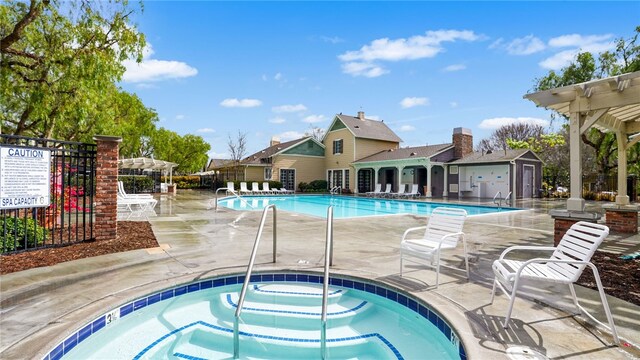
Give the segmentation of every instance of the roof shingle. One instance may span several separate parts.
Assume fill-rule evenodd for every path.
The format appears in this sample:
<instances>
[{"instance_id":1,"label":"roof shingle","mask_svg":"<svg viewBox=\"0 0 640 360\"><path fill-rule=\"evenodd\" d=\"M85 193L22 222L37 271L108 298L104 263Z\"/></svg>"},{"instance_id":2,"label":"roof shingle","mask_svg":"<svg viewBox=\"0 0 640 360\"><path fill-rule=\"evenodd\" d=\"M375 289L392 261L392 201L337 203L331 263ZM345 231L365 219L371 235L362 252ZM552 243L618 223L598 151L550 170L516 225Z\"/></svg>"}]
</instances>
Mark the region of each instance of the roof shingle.
<instances>
[{"instance_id":1,"label":"roof shingle","mask_svg":"<svg viewBox=\"0 0 640 360\"><path fill-rule=\"evenodd\" d=\"M363 158L356 161L356 163L363 162L383 161L392 160L397 160L413 158L429 158L439 153L444 150L453 146L450 142L449 144L427 145L429 146L410 147L385 150Z\"/></svg>"},{"instance_id":2,"label":"roof shingle","mask_svg":"<svg viewBox=\"0 0 640 360\"><path fill-rule=\"evenodd\" d=\"M346 125L356 138L362 138L380 140L394 142L403 142L384 122L367 119L362 120L356 117L339 114L335 116Z\"/></svg>"}]
</instances>

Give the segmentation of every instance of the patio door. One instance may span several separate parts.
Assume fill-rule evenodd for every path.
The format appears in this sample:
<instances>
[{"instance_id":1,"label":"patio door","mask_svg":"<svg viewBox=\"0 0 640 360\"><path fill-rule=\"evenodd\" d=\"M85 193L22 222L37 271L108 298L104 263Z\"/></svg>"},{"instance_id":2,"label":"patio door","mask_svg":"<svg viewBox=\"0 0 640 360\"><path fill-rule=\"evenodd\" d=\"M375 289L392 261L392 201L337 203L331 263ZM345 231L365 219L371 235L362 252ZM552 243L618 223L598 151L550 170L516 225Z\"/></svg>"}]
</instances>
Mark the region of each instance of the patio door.
<instances>
[{"instance_id":1,"label":"patio door","mask_svg":"<svg viewBox=\"0 0 640 360\"><path fill-rule=\"evenodd\" d=\"M295 173L295 169L280 169L280 182L281 182L283 187L284 187L288 190L296 190Z\"/></svg>"},{"instance_id":2,"label":"patio door","mask_svg":"<svg viewBox=\"0 0 640 360\"><path fill-rule=\"evenodd\" d=\"M534 167L529 165L524 165L523 168L523 198L532 198L533 194L534 178L533 176L534 172Z\"/></svg>"}]
</instances>

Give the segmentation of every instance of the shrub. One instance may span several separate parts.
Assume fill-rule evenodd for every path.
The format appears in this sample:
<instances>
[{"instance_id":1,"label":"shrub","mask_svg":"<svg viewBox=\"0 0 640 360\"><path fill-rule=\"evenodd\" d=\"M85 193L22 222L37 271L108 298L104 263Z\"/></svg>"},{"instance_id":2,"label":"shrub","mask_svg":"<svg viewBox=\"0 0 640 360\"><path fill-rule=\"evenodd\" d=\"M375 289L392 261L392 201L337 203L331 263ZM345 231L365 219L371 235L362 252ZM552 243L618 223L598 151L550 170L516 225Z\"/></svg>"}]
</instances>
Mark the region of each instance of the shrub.
<instances>
[{"instance_id":1,"label":"shrub","mask_svg":"<svg viewBox=\"0 0 640 360\"><path fill-rule=\"evenodd\" d=\"M177 187L179 189L193 189L200 188L201 186L200 176L173 176L172 181ZM169 179L163 177L165 182Z\"/></svg>"},{"instance_id":2,"label":"shrub","mask_svg":"<svg viewBox=\"0 0 640 360\"><path fill-rule=\"evenodd\" d=\"M309 186L310 188L316 191L326 191L328 187L328 184L326 180L315 180L311 182L310 181Z\"/></svg>"},{"instance_id":3,"label":"shrub","mask_svg":"<svg viewBox=\"0 0 640 360\"><path fill-rule=\"evenodd\" d=\"M304 192L306 192L309 188L309 184L305 182L300 182L298 185L298 187L299 191Z\"/></svg>"},{"instance_id":4,"label":"shrub","mask_svg":"<svg viewBox=\"0 0 640 360\"><path fill-rule=\"evenodd\" d=\"M586 200L596 200L597 196L597 195L595 192L591 191L583 191L583 198Z\"/></svg>"},{"instance_id":5,"label":"shrub","mask_svg":"<svg viewBox=\"0 0 640 360\"><path fill-rule=\"evenodd\" d=\"M25 247L25 236L27 241L27 247L34 247L43 243L45 236L45 228L38 225L34 219L29 219L9 217L4 217L4 222L6 229L6 233L0 232L0 240L2 247L2 253L26 248Z\"/></svg>"},{"instance_id":6,"label":"shrub","mask_svg":"<svg viewBox=\"0 0 640 360\"><path fill-rule=\"evenodd\" d=\"M121 175L117 178L123 182L125 192L133 194L137 193L152 192L154 191L155 182L153 178L143 175Z\"/></svg>"}]
</instances>

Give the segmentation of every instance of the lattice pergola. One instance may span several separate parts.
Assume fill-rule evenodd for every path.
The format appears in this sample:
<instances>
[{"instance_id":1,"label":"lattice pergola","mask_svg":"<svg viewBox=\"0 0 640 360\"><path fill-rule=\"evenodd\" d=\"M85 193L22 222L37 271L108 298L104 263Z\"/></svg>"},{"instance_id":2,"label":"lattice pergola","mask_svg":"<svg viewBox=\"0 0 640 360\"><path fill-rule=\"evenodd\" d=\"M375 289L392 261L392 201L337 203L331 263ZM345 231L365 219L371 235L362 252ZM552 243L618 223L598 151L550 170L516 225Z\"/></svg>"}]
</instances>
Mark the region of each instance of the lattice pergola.
<instances>
[{"instance_id":1,"label":"lattice pergola","mask_svg":"<svg viewBox=\"0 0 640 360\"><path fill-rule=\"evenodd\" d=\"M616 204L622 206L629 204L626 179L627 175L627 157L626 150L640 140L640 71L616 76L557 88L525 95L524 98L533 101L536 105L557 111L570 119L569 129L570 141L570 158L571 196L567 202L567 210L574 211L582 211L584 207L584 200L582 196L581 135L593 127L616 134L618 146L618 194L616 198Z\"/></svg>"},{"instance_id":2,"label":"lattice pergola","mask_svg":"<svg viewBox=\"0 0 640 360\"><path fill-rule=\"evenodd\" d=\"M172 184L172 169L179 164L161 160L156 160L152 158L147 158L141 157L139 158L122 159L118 160L118 167L122 169L132 169L155 170L161 170L165 172L165 177L168 172L169 176L169 183Z\"/></svg>"}]
</instances>

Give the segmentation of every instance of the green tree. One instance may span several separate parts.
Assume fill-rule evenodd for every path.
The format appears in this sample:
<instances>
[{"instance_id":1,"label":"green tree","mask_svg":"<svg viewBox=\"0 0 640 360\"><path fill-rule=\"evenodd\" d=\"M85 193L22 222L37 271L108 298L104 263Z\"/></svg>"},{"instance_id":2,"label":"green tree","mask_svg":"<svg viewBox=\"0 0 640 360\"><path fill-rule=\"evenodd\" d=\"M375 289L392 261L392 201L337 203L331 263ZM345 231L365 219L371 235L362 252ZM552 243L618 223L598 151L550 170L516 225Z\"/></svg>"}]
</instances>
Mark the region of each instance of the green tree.
<instances>
[{"instance_id":1,"label":"green tree","mask_svg":"<svg viewBox=\"0 0 640 360\"><path fill-rule=\"evenodd\" d=\"M541 91L550 89L640 70L640 45L637 40L640 33L640 25L635 30L634 35L627 39L622 38L618 39L614 50L601 53L597 59L590 53L584 52L577 55L574 61L557 73L552 70L546 76L536 79L533 91ZM583 142L595 152L595 161L588 162L584 168L585 172L590 172L609 176L612 170L617 168L617 142L614 134L591 128L588 133L582 135ZM637 148L640 144L636 144L629 152L628 165L637 168L640 163L640 152Z\"/></svg>"},{"instance_id":2,"label":"green tree","mask_svg":"<svg viewBox=\"0 0 640 360\"><path fill-rule=\"evenodd\" d=\"M489 137L480 141L477 147L477 151L488 151L503 150L508 148L507 140L525 141L531 138L538 138L544 133L544 129L542 126L528 123L514 123L502 126L494 131Z\"/></svg>"},{"instance_id":3,"label":"green tree","mask_svg":"<svg viewBox=\"0 0 640 360\"><path fill-rule=\"evenodd\" d=\"M95 134L96 124L115 120L104 109L110 97L120 91L114 85L122 76L125 70L122 61L129 58L141 59L145 43L144 36L137 31L130 18L136 12L126 0L117 0L106 2L85 0L81 1L32 0L28 1L5 1L0 7L0 117L4 132L21 135L62 138L68 140L78 140L90 133Z\"/></svg>"},{"instance_id":4,"label":"green tree","mask_svg":"<svg viewBox=\"0 0 640 360\"><path fill-rule=\"evenodd\" d=\"M208 157L207 153L210 149L210 145L200 136L193 135L189 134L181 136L175 132L161 127L152 133L150 141L152 153L156 159L173 162L178 164L176 173L187 174L200 171L207 165Z\"/></svg>"},{"instance_id":5,"label":"green tree","mask_svg":"<svg viewBox=\"0 0 640 360\"><path fill-rule=\"evenodd\" d=\"M543 176L544 180L550 187L555 188L561 185L568 185L569 181L569 161L568 134L565 128L561 132L557 133L542 134L538 137L531 137L525 140L521 140L507 139L508 146L512 149L529 149L533 151L540 157L544 164L543 171Z\"/></svg>"}]
</instances>

